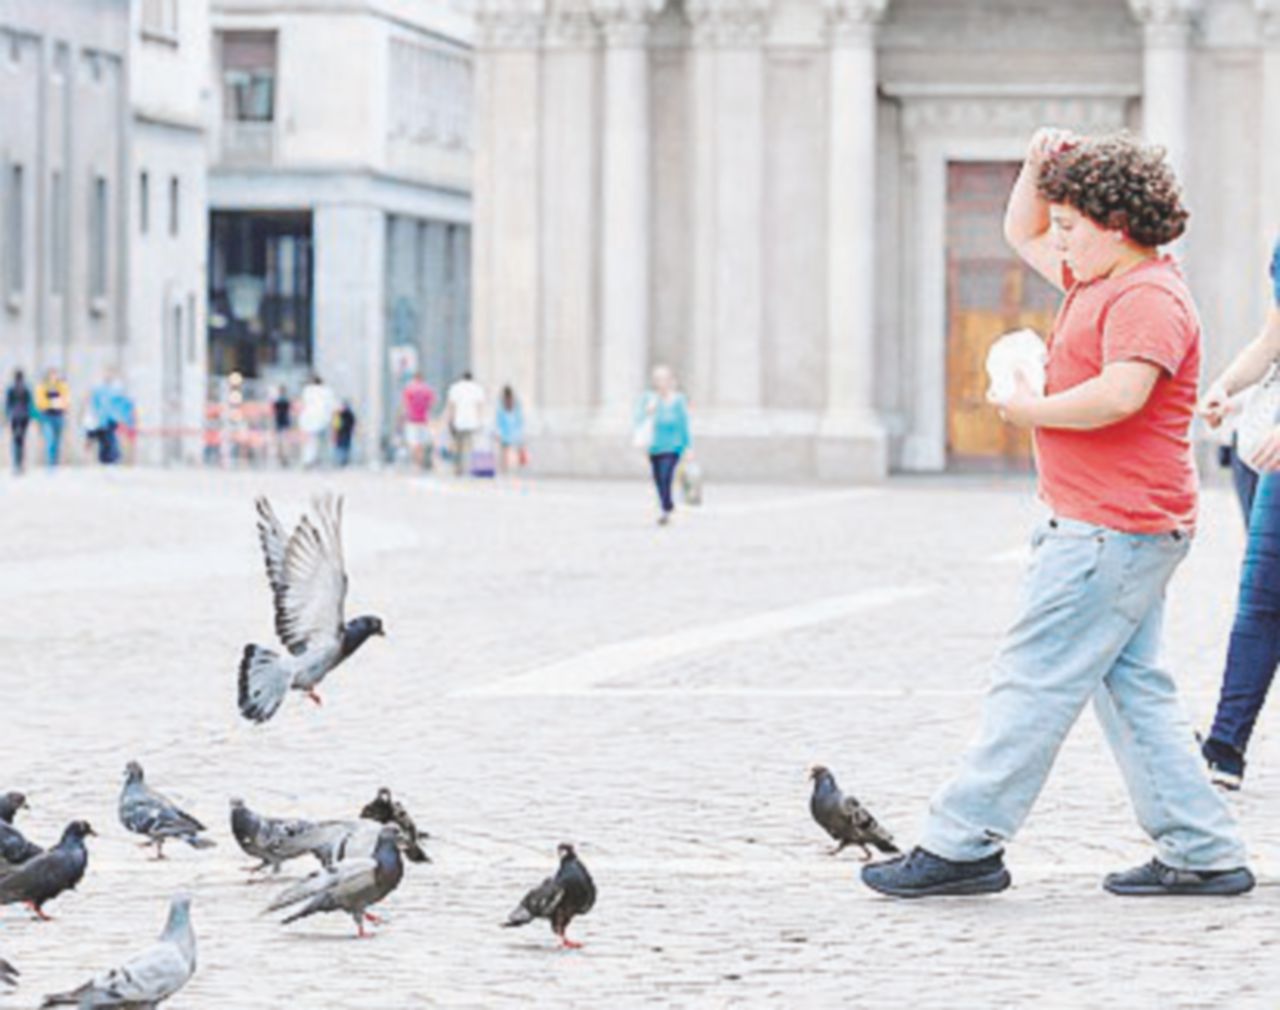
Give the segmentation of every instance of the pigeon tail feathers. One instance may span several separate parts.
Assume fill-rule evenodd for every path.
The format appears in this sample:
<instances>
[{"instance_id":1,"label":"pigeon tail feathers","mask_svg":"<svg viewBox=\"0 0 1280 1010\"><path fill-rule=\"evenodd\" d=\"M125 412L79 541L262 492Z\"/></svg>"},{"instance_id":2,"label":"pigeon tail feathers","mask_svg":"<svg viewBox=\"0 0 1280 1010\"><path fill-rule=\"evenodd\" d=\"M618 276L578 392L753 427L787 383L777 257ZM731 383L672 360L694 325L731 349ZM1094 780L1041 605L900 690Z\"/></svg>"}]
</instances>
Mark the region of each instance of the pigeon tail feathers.
<instances>
[{"instance_id":1,"label":"pigeon tail feathers","mask_svg":"<svg viewBox=\"0 0 1280 1010\"><path fill-rule=\"evenodd\" d=\"M245 647L239 671L239 685L238 702L241 713L248 720L260 723L267 721L277 712L284 700L291 685L292 676L279 655L260 646L250 644Z\"/></svg>"}]
</instances>

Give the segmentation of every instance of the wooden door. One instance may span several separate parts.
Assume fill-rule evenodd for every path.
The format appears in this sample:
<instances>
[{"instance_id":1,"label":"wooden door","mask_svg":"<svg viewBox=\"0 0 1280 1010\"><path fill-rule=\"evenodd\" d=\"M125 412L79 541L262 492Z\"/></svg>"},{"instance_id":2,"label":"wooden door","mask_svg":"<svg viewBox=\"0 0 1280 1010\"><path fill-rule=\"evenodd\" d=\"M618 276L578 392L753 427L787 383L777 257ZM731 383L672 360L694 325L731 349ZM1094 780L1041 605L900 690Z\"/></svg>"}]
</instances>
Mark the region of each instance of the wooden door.
<instances>
[{"instance_id":1,"label":"wooden door","mask_svg":"<svg viewBox=\"0 0 1280 1010\"><path fill-rule=\"evenodd\" d=\"M988 348L1002 333L1030 327L1047 339L1061 294L1020 261L1003 240L1002 225L1005 204L1019 168L1016 162L955 162L948 164L947 235L947 294L948 316L947 361L947 445L949 466L956 468L1027 469L1031 464L1030 433L1004 424L986 400L987 380L985 361Z\"/></svg>"}]
</instances>

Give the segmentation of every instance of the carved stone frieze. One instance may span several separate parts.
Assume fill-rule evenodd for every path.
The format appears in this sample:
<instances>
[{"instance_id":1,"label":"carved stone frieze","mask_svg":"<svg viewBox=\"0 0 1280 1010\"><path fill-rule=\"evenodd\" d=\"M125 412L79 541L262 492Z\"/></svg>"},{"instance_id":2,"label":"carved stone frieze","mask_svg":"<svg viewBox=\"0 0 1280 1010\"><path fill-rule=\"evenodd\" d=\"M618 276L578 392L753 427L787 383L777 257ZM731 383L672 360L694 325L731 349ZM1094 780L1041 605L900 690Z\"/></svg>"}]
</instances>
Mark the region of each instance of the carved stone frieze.
<instances>
[{"instance_id":1,"label":"carved stone frieze","mask_svg":"<svg viewBox=\"0 0 1280 1010\"><path fill-rule=\"evenodd\" d=\"M877 26L882 19L890 0L824 0L823 6L826 16L829 37L834 44L857 44L870 45L874 40Z\"/></svg>"},{"instance_id":2,"label":"carved stone frieze","mask_svg":"<svg viewBox=\"0 0 1280 1010\"><path fill-rule=\"evenodd\" d=\"M482 49L534 48L540 43L545 15L545 0L475 0L476 47Z\"/></svg>"},{"instance_id":3,"label":"carved stone frieze","mask_svg":"<svg viewBox=\"0 0 1280 1010\"><path fill-rule=\"evenodd\" d=\"M762 44L768 28L769 12L769 0L685 0L685 13L692 26L693 39L696 45L708 47L754 47Z\"/></svg>"},{"instance_id":4,"label":"carved stone frieze","mask_svg":"<svg viewBox=\"0 0 1280 1010\"><path fill-rule=\"evenodd\" d=\"M1001 98L946 98L908 99L903 102L902 123L908 144L913 144L916 135L941 132L986 134L1015 132L1027 135L1047 123L1058 124L1085 133L1103 133L1121 129L1126 125L1124 100L1117 98L1069 98L1048 97L1023 99Z\"/></svg>"},{"instance_id":5,"label":"carved stone frieze","mask_svg":"<svg viewBox=\"0 0 1280 1010\"><path fill-rule=\"evenodd\" d=\"M1130 9L1134 17L1143 27L1145 44L1150 48L1184 47L1188 44L1193 23L1201 8L1202 0L1128 0Z\"/></svg>"}]
</instances>

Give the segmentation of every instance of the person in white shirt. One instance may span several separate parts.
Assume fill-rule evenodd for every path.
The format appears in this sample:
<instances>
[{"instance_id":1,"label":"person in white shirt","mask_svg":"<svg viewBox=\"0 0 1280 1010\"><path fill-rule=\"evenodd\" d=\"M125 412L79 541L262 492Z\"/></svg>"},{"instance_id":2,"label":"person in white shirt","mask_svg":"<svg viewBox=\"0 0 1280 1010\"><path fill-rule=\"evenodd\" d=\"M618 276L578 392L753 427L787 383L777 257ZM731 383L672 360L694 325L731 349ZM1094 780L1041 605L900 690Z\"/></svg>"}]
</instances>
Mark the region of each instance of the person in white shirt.
<instances>
[{"instance_id":1,"label":"person in white shirt","mask_svg":"<svg viewBox=\"0 0 1280 1010\"><path fill-rule=\"evenodd\" d=\"M302 390L298 426L303 435L304 440L302 461L304 466L310 468L319 464L335 411L335 401L334 394L318 375L314 374Z\"/></svg>"},{"instance_id":2,"label":"person in white shirt","mask_svg":"<svg viewBox=\"0 0 1280 1010\"><path fill-rule=\"evenodd\" d=\"M449 387L446 397L446 418L452 439L455 475L461 475L467 472L472 445L476 433L482 425L485 414L486 395L482 386L474 381L470 372L466 372Z\"/></svg>"}]
</instances>

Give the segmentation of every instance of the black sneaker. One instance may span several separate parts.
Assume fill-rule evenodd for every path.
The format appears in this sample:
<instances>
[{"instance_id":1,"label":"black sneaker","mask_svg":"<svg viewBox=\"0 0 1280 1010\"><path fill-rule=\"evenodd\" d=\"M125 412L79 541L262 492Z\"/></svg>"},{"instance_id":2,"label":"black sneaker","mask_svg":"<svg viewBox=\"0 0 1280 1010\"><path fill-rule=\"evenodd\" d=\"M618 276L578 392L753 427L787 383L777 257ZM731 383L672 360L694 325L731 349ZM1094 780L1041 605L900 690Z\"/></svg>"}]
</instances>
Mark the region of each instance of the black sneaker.
<instances>
[{"instance_id":1,"label":"black sneaker","mask_svg":"<svg viewBox=\"0 0 1280 1010\"><path fill-rule=\"evenodd\" d=\"M1207 765L1211 781L1216 785L1226 790L1235 791L1241 789L1245 768L1245 762L1242 751L1211 737L1201 742L1201 753Z\"/></svg>"},{"instance_id":2,"label":"black sneaker","mask_svg":"<svg viewBox=\"0 0 1280 1010\"><path fill-rule=\"evenodd\" d=\"M884 894L904 898L951 895L976 895L996 893L1009 888L1011 880L1000 853L975 861L951 861L917 847L907 855L863 867L861 874L863 882L872 889Z\"/></svg>"},{"instance_id":3,"label":"black sneaker","mask_svg":"<svg viewBox=\"0 0 1280 1010\"><path fill-rule=\"evenodd\" d=\"M1126 871L1110 874L1104 879L1103 888L1114 894L1125 896L1151 896L1174 895L1205 896L1229 896L1243 894L1253 889L1256 883L1253 873L1246 867L1215 871L1180 870L1170 867L1153 858L1149 863Z\"/></svg>"}]
</instances>

